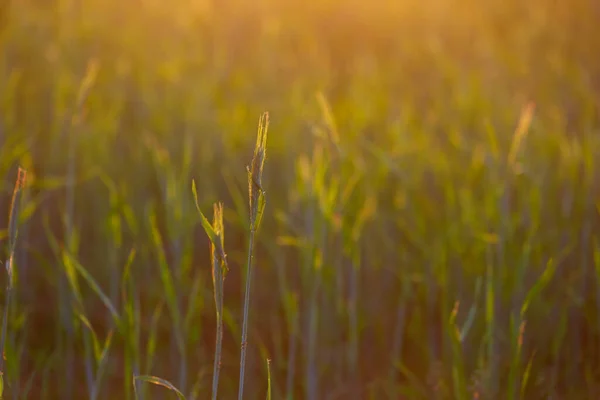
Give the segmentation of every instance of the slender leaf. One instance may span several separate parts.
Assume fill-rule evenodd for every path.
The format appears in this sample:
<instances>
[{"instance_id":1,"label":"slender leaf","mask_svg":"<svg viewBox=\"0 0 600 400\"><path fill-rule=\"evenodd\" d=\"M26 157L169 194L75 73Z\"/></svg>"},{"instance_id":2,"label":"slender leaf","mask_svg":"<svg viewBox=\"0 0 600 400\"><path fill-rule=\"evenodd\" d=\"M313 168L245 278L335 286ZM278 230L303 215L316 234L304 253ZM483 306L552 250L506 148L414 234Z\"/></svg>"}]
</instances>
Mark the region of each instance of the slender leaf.
<instances>
[{"instance_id":1,"label":"slender leaf","mask_svg":"<svg viewBox=\"0 0 600 400\"><path fill-rule=\"evenodd\" d=\"M139 381L149 383L156 385L165 387L172 391L176 393L179 399L185 400L186 399L182 392L176 388L173 384L166 380L155 376L145 375L141 375L137 376L134 376L134 389L135 387L135 381ZM136 393L136 399L137 397L137 391Z\"/></svg>"}]
</instances>

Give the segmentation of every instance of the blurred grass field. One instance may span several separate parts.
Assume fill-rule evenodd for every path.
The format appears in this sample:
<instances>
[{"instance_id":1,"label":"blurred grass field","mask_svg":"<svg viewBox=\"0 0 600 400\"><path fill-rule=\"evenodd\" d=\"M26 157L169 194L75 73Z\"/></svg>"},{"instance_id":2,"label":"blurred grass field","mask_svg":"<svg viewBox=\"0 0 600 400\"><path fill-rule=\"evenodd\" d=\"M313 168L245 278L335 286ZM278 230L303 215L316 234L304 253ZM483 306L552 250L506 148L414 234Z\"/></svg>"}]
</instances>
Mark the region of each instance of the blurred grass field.
<instances>
[{"instance_id":1,"label":"blurred grass field","mask_svg":"<svg viewBox=\"0 0 600 400\"><path fill-rule=\"evenodd\" d=\"M169 381L189 399L210 399L217 328L209 241L200 224L191 189L194 179L201 210L208 216L215 202L224 203L225 248L229 267L223 290L223 344L218 398L235 399L238 383L249 222L247 174L261 112L269 111L270 123L263 183L268 204L256 240L249 316L245 400L266 397L269 359L273 399L591 399L600 397L600 221L598 217L600 141L600 4L593 0L549 1L406 0L402 1L196 0L155 1L7 0L0 5L0 170L3 180L0 226L7 227L12 192L19 165L28 172L20 219L5 355L4 399L134 399L133 375L152 375ZM136 381L139 399L169 399L177 396L163 387Z\"/></svg>"}]
</instances>

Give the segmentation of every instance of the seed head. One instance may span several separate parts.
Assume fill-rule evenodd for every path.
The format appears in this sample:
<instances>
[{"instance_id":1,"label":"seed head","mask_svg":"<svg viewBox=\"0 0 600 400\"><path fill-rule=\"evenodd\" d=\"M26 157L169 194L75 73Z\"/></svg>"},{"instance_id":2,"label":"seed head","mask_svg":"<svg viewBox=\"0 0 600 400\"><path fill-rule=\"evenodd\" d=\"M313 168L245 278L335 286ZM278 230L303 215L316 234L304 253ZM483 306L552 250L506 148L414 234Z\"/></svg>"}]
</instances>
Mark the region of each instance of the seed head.
<instances>
[{"instance_id":1,"label":"seed head","mask_svg":"<svg viewBox=\"0 0 600 400\"><path fill-rule=\"evenodd\" d=\"M266 144L269 121L269 115L266 111L262 115L259 121L259 126L256 144L253 158L251 163L251 167L247 168L248 172L249 192L250 219L251 229L256 230L260 222L264 205L264 191L262 187L262 178L266 156Z\"/></svg>"}]
</instances>

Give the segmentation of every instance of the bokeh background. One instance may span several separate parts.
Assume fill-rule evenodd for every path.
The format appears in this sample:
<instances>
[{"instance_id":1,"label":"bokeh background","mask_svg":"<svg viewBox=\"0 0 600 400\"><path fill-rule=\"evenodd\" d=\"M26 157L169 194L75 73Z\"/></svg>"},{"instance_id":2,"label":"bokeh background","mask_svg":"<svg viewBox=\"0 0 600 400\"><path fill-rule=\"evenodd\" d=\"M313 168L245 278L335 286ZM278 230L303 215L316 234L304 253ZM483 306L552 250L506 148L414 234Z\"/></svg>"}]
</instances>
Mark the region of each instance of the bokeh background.
<instances>
[{"instance_id":1,"label":"bokeh background","mask_svg":"<svg viewBox=\"0 0 600 400\"><path fill-rule=\"evenodd\" d=\"M209 215L215 201L225 202L225 246L231 267L225 282L225 332L219 398L230 399L237 394L241 322L248 226L246 166L250 162L260 113L271 113L264 183L268 204L258 239L251 300L246 399L264 398L267 387L267 359L271 360L272 390L274 399L572 399L597 398L600 392L600 251L598 214L600 129L600 5L597 1L351 0L170 0L5 0L0 7L0 173L4 176L0 226L5 226L18 165L29 171L16 258L16 285L10 311L5 377L5 399L133 399L133 374L154 375L169 380L190 398L209 399L215 338L215 315L208 240L200 225L190 188L194 178L202 210ZM164 388L138 383L140 399L167 399L176 396Z\"/></svg>"}]
</instances>

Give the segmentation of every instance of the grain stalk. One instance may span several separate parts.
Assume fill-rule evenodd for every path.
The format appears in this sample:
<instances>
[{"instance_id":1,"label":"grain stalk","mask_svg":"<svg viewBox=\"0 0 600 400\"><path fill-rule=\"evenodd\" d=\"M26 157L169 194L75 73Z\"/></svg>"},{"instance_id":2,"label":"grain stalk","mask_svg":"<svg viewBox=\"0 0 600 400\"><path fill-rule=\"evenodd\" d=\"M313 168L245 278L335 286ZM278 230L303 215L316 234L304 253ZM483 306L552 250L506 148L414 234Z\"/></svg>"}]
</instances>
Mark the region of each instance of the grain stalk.
<instances>
[{"instance_id":1,"label":"grain stalk","mask_svg":"<svg viewBox=\"0 0 600 400\"><path fill-rule=\"evenodd\" d=\"M210 246L211 250L212 277L213 281L215 302L217 322L216 332L216 341L213 376L212 397L213 400L217 399L219 375L221 364L222 343L223 335L223 309L224 287L224 281L227 270L225 259L221 257L221 253L212 241ZM214 212L213 227L220 239L221 249L224 245L223 205L219 203L214 205Z\"/></svg>"},{"instance_id":2,"label":"grain stalk","mask_svg":"<svg viewBox=\"0 0 600 400\"><path fill-rule=\"evenodd\" d=\"M4 379L4 352L7 333L8 315L9 311L13 281L13 268L14 254L18 232L18 218L22 194L22 190L24 186L26 177L26 170L19 168L18 175L13 194L10 211L8 232L9 236L9 256L6 262L6 267L8 278L2 324L2 332L0 340L0 399L3 399Z\"/></svg>"},{"instance_id":3,"label":"grain stalk","mask_svg":"<svg viewBox=\"0 0 600 400\"><path fill-rule=\"evenodd\" d=\"M221 362L223 327L223 313L224 281L228 268L226 255L224 251L224 235L223 212L223 203L218 203L213 205L214 213L212 227L201 210L199 204L195 183L193 180L192 189L196 206L201 218L201 223L210 241L210 247L215 303L217 319L217 328L212 390L212 399L216 400L218 392L218 385Z\"/></svg>"},{"instance_id":4,"label":"grain stalk","mask_svg":"<svg viewBox=\"0 0 600 400\"><path fill-rule=\"evenodd\" d=\"M250 227L247 266L243 321L241 343L240 374L238 400L243 400L244 380L245 368L247 344L248 320L252 271L253 253L256 233L260 225L266 202L265 197L265 193L262 187L262 179L264 166L264 162L266 157L266 143L269 120L269 116L266 111L260 118L256 145L253 158L250 167L247 167L248 176L249 192Z\"/></svg>"}]
</instances>

